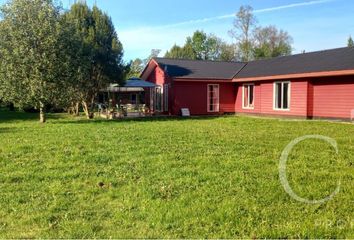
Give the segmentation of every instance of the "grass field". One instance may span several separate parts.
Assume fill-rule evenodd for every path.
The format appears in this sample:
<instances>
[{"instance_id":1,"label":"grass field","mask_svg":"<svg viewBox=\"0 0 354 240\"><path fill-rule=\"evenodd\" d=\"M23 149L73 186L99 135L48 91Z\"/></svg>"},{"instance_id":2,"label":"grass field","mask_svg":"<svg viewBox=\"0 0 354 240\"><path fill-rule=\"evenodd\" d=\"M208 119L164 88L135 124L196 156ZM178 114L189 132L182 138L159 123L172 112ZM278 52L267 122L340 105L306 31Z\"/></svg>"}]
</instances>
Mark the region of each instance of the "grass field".
<instances>
[{"instance_id":1,"label":"grass field","mask_svg":"<svg viewBox=\"0 0 354 240\"><path fill-rule=\"evenodd\" d=\"M154 119L122 121L84 120L58 114L49 116L48 124L37 124L37 115L0 111L0 238L137 238L311 238L354 238L354 172L353 167L354 145L354 125L347 123L335 123L320 121L295 121L232 116L215 118L169 119ZM310 199L321 199L334 191L340 179L341 191L331 200L323 204L307 204L294 200L284 190L279 180L278 170L279 158L285 146L293 139L307 134L319 134L331 137L338 142L339 155L325 142L318 140L307 140L297 145L290 154L287 169L289 183L299 196Z\"/></svg>"}]
</instances>

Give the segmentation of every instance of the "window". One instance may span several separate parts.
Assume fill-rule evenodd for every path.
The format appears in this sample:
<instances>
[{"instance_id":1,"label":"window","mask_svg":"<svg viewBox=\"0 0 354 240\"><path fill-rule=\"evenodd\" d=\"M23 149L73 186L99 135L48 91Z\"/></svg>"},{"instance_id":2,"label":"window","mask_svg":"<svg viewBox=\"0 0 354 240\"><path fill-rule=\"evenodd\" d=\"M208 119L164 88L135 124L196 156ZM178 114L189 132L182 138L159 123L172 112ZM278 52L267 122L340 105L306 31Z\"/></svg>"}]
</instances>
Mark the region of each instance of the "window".
<instances>
[{"instance_id":1,"label":"window","mask_svg":"<svg viewBox=\"0 0 354 240\"><path fill-rule=\"evenodd\" d=\"M253 109L254 107L254 84L246 84L244 85L243 86L243 108L246 109Z\"/></svg>"},{"instance_id":2,"label":"window","mask_svg":"<svg viewBox=\"0 0 354 240\"><path fill-rule=\"evenodd\" d=\"M219 85L217 84L210 84L208 85L207 96L207 104L208 112L219 112Z\"/></svg>"},{"instance_id":3,"label":"window","mask_svg":"<svg viewBox=\"0 0 354 240\"><path fill-rule=\"evenodd\" d=\"M275 82L274 85L274 109L277 110L290 110L290 82Z\"/></svg>"},{"instance_id":4,"label":"window","mask_svg":"<svg viewBox=\"0 0 354 240\"><path fill-rule=\"evenodd\" d=\"M159 86L155 88L155 111L161 112L164 109L162 108L163 102L163 89Z\"/></svg>"}]
</instances>

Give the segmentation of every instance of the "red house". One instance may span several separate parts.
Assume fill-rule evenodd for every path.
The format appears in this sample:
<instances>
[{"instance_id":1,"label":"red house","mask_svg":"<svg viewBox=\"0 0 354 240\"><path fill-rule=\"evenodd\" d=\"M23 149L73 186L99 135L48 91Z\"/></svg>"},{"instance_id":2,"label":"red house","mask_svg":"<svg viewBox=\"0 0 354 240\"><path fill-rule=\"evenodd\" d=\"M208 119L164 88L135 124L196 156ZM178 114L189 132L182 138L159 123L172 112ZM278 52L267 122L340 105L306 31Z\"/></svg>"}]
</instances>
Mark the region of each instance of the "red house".
<instances>
[{"instance_id":1,"label":"red house","mask_svg":"<svg viewBox=\"0 0 354 240\"><path fill-rule=\"evenodd\" d=\"M245 63L237 62L202 61L160 58L155 58L150 61L141 75L141 79L158 84L157 88L151 90L146 96L147 104L153 111L173 115L181 115L181 108L188 108L192 115L207 115L229 113L240 113L264 115L287 116L306 118L324 118L351 119L354 115L354 48L342 48L294 55L264 60L259 60Z\"/></svg>"}]
</instances>

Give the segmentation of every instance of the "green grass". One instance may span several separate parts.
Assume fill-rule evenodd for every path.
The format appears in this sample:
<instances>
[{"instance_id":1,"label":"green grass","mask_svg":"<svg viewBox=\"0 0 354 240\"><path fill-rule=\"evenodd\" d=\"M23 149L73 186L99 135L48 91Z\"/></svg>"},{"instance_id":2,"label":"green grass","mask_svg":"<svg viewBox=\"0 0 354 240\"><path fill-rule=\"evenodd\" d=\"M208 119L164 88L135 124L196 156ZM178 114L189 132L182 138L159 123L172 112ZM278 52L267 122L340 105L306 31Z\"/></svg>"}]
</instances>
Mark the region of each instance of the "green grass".
<instances>
[{"instance_id":1,"label":"green grass","mask_svg":"<svg viewBox=\"0 0 354 240\"><path fill-rule=\"evenodd\" d=\"M354 125L347 123L334 123L322 121L299 121L244 117L233 117L178 119L171 118L121 121L88 120L72 118L61 114L51 115L47 123L43 125L37 123L37 115L0 111L0 238L209 238L354 238L354 174L353 167L354 145ZM307 140L297 145L289 156L288 167L289 182L299 196L311 199L319 199L329 194L336 188L337 182L341 180L341 190L332 200L322 204L309 205L294 200L285 192L279 180L278 171L279 158L285 146L293 139L306 134L319 134L331 137L338 141L339 155L327 144L318 140Z\"/></svg>"}]
</instances>

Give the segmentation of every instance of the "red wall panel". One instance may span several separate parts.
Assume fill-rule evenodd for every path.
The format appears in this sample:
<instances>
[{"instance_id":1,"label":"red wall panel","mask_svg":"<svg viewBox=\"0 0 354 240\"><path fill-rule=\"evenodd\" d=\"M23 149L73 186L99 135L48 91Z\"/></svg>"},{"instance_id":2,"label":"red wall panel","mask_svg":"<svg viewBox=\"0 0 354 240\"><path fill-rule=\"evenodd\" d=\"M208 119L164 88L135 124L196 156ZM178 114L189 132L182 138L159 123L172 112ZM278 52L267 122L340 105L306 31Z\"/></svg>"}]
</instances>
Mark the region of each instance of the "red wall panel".
<instances>
[{"instance_id":1,"label":"red wall panel","mask_svg":"<svg viewBox=\"0 0 354 240\"><path fill-rule=\"evenodd\" d=\"M312 80L313 95L313 99L309 102L309 106L311 106L312 110L309 114L310 117L340 118L347 118L347 119L351 117L351 112L354 108L354 76L349 76L345 77L321 78Z\"/></svg>"},{"instance_id":2,"label":"red wall panel","mask_svg":"<svg viewBox=\"0 0 354 240\"><path fill-rule=\"evenodd\" d=\"M250 113L261 113L261 85L258 83L254 83L254 109L243 109L242 104L243 104L242 100L243 96L243 84L237 84L235 88L236 90L236 97L235 108L235 112Z\"/></svg>"},{"instance_id":3,"label":"red wall panel","mask_svg":"<svg viewBox=\"0 0 354 240\"><path fill-rule=\"evenodd\" d=\"M308 81L304 80L291 81L290 111L280 110L273 110L274 102L274 81L255 82L255 104L254 109L242 109L242 92L243 84L238 84L236 90L237 88L237 94L235 106L236 106L236 112L245 113L251 113L273 115L279 115L298 116L307 117L307 105L308 85Z\"/></svg>"},{"instance_id":4,"label":"red wall panel","mask_svg":"<svg viewBox=\"0 0 354 240\"><path fill-rule=\"evenodd\" d=\"M207 112L207 84L219 84L220 98L220 113L231 113L235 112L240 113L250 113L270 115L278 115L308 117L343 118L351 118L351 112L354 108L354 76L330 77L300 79L286 80L291 82L290 111L273 110L274 100L274 81L268 81L254 82L255 86L254 94L255 98L255 105L254 109L242 109L242 83L237 83L214 81L193 81L189 80L181 81L174 81L163 73L165 72L157 66L150 74L147 80L156 84L161 85L168 83L170 84L169 93L169 113L176 115L180 115L180 108L189 108L192 115L201 115L216 114ZM149 95L147 90L146 99L146 103L149 104Z\"/></svg>"},{"instance_id":5,"label":"red wall panel","mask_svg":"<svg viewBox=\"0 0 354 240\"><path fill-rule=\"evenodd\" d=\"M234 106L236 96L235 85L232 83L218 82L217 80L212 82L183 81L178 81L174 82L173 88L173 92L174 96L172 113L179 116L181 108L189 108L192 115L203 115L212 114L227 113L231 113L235 112L235 104ZM220 109L219 113L209 113L207 110L207 84L219 84L219 99Z\"/></svg>"},{"instance_id":6,"label":"red wall panel","mask_svg":"<svg viewBox=\"0 0 354 240\"><path fill-rule=\"evenodd\" d=\"M169 113L171 113L171 108L173 101L172 81L170 77L166 76L164 72L160 67L156 66L147 78L146 81L154 83L161 86L161 87L165 84L170 84L169 87L168 97L169 109ZM146 106L151 107L150 104L150 90L149 88L145 88L145 100Z\"/></svg>"}]
</instances>

